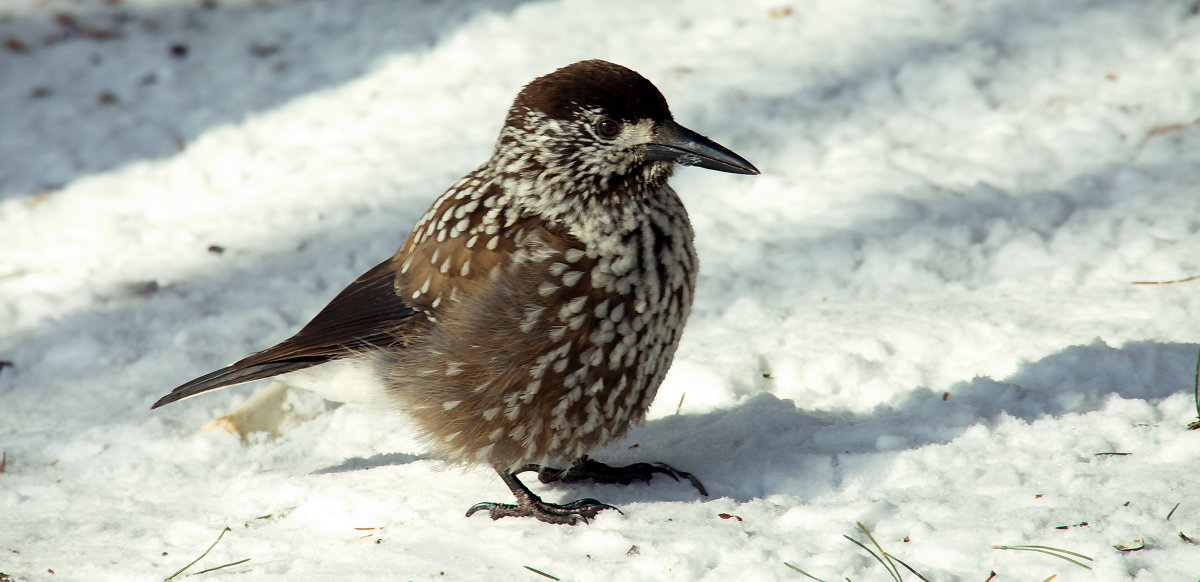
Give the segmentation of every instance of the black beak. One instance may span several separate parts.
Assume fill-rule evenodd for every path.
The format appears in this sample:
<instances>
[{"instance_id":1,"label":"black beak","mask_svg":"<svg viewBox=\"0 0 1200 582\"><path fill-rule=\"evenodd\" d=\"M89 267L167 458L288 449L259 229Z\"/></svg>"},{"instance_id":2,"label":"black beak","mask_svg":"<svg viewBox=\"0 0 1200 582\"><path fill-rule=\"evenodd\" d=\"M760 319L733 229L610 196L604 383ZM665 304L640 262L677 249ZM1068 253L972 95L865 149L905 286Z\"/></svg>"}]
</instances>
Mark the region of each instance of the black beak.
<instances>
[{"instance_id":1,"label":"black beak","mask_svg":"<svg viewBox=\"0 0 1200 582\"><path fill-rule=\"evenodd\" d=\"M706 137L672 121L668 121L658 126L653 141L646 144L647 160L670 161L681 165L694 166L719 171L740 174L756 175L760 173L750 162Z\"/></svg>"}]
</instances>

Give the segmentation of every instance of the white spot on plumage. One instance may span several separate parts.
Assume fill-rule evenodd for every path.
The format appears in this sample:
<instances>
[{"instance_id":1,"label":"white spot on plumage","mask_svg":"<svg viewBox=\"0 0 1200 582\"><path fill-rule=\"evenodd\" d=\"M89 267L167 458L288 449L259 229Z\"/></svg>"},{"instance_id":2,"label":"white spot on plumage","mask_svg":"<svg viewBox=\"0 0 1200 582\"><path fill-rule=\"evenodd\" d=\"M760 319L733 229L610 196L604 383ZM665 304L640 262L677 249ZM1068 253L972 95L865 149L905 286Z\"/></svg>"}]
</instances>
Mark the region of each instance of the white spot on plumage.
<instances>
[{"instance_id":1,"label":"white spot on plumage","mask_svg":"<svg viewBox=\"0 0 1200 582\"><path fill-rule=\"evenodd\" d=\"M625 303L618 303L611 311L609 315L609 320L615 323L620 323L623 321L625 313Z\"/></svg>"},{"instance_id":2,"label":"white spot on plumage","mask_svg":"<svg viewBox=\"0 0 1200 582\"><path fill-rule=\"evenodd\" d=\"M514 403L513 405L506 409L504 416L509 421L516 421L521 415L521 408L519 404Z\"/></svg>"},{"instance_id":3,"label":"white spot on plumage","mask_svg":"<svg viewBox=\"0 0 1200 582\"><path fill-rule=\"evenodd\" d=\"M606 344L612 341L615 337L615 325L610 321L606 319L602 319L598 323L589 337L591 342L595 344Z\"/></svg>"},{"instance_id":4,"label":"white spot on plumage","mask_svg":"<svg viewBox=\"0 0 1200 582\"><path fill-rule=\"evenodd\" d=\"M627 337L615 345L609 355L609 362L608 367L611 369L619 369L622 364L622 359L628 349L628 342L624 340L629 338Z\"/></svg>"},{"instance_id":5,"label":"white spot on plumage","mask_svg":"<svg viewBox=\"0 0 1200 582\"><path fill-rule=\"evenodd\" d=\"M563 275L562 279L565 286L574 286L581 278L583 274L581 271L572 271Z\"/></svg>"},{"instance_id":6,"label":"white spot on plumage","mask_svg":"<svg viewBox=\"0 0 1200 582\"><path fill-rule=\"evenodd\" d=\"M602 419L597 403L595 399L591 399L585 404L586 422L580 427L579 432L581 436L588 434L596 429Z\"/></svg>"},{"instance_id":7,"label":"white spot on plumage","mask_svg":"<svg viewBox=\"0 0 1200 582\"><path fill-rule=\"evenodd\" d=\"M588 298L587 296L579 296L566 303L560 308L558 316L560 320L568 318L582 311L585 304Z\"/></svg>"},{"instance_id":8,"label":"white spot on plumage","mask_svg":"<svg viewBox=\"0 0 1200 582\"><path fill-rule=\"evenodd\" d=\"M562 429L567 428L566 410L570 404L569 399L563 399L553 408L551 413L553 419L550 424L550 429ZM558 434L554 438L559 439Z\"/></svg>"},{"instance_id":9,"label":"white spot on plumage","mask_svg":"<svg viewBox=\"0 0 1200 582\"><path fill-rule=\"evenodd\" d=\"M543 307L536 307L538 308L529 309L519 325L519 329L524 333L528 333L532 331L534 327L540 320L545 308Z\"/></svg>"},{"instance_id":10,"label":"white spot on plumage","mask_svg":"<svg viewBox=\"0 0 1200 582\"><path fill-rule=\"evenodd\" d=\"M475 458L481 462L486 462L490 457L494 448L494 444L490 444L478 450L475 454Z\"/></svg>"},{"instance_id":11,"label":"white spot on plumage","mask_svg":"<svg viewBox=\"0 0 1200 582\"><path fill-rule=\"evenodd\" d=\"M603 362L603 350L598 347L592 347L580 354L580 358L579 359L582 364L589 366L597 366Z\"/></svg>"},{"instance_id":12,"label":"white spot on plumage","mask_svg":"<svg viewBox=\"0 0 1200 582\"><path fill-rule=\"evenodd\" d=\"M567 330L567 326L554 326L548 334L549 338L553 341L560 341L563 337Z\"/></svg>"},{"instance_id":13,"label":"white spot on plumage","mask_svg":"<svg viewBox=\"0 0 1200 582\"><path fill-rule=\"evenodd\" d=\"M527 385L525 390L521 394L522 401L527 402L531 402L533 398L538 392L541 386L541 380L537 379Z\"/></svg>"},{"instance_id":14,"label":"white spot on plumage","mask_svg":"<svg viewBox=\"0 0 1200 582\"><path fill-rule=\"evenodd\" d=\"M575 369L571 373L566 375L562 380L562 386L565 388L573 388L579 385L582 378L588 374L588 367L585 365Z\"/></svg>"}]
</instances>

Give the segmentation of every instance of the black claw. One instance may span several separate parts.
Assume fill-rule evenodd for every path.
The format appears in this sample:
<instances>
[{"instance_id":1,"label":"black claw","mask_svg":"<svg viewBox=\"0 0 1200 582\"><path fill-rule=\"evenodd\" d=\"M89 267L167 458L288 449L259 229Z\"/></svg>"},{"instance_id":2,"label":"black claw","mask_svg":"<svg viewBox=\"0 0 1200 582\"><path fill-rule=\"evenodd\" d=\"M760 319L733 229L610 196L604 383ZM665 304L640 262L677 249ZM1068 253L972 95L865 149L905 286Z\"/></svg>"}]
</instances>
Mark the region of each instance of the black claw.
<instances>
[{"instance_id":1,"label":"black claw","mask_svg":"<svg viewBox=\"0 0 1200 582\"><path fill-rule=\"evenodd\" d=\"M468 509L466 513L466 517L471 517L475 513L481 510L488 510L490 513L494 506L499 505L495 503L489 502L479 502Z\"/></svg>"},{"instance_id":2,"label":"black claw","mask_svg":"<svg viewBox=\"0 0 1200 582\"><path fill-rule=\"evenodd\" d=\"M691 473L679 470L669 466L664 463L656 463L657 466L662 468L678 481L680 477L688 480L698 491L701 495L705 496L709 495L704 485Z\"/></svg>"},{"instance_id":3,"label":"black claw","mask_svg":"<svg viewBox=\"0 0 1200 582\"><path fill-rule=\"evenodd\" d=\"M567 469L561 469L530 464L521 467L515 472L536 471L539 479L543 484L556 482L571 483L588 480L600 484L618 484L627 485L636 480L648 483L655 474L664 474L677 481L685 479L693 485L702 495L707 496L708 492L701 482L692 474L674 468L664 463L636 463L621 467L614 467L591 459L585 456Z\"/></svg>"},{"instance_id":4,"label":"black claw","mask_svg":"<svg viewBox=\"0 0 1200 582\"><path fill-rule=\"evenodd\" d=\"M589 517L594 517L599 511L606 510L615 510L620 514L624 515L622 511L615 506L603 503L593 498L584 498L560 506L575 511L585 511L591 514Z\"/></svg>"}]
</instances>

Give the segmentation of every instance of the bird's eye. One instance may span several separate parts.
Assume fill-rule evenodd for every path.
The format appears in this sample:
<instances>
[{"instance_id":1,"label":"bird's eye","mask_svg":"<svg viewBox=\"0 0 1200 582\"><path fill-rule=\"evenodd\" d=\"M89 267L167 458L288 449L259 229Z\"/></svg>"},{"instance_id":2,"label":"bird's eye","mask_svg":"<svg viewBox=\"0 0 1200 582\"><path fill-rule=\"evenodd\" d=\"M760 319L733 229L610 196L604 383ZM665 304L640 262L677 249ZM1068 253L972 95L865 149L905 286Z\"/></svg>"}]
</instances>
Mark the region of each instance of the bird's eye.
<instances>
[{"instance_id":1,"label":"bird's eye","mask_svg":"<svg viewBox=\"0 0 1200 582\"><path fill-rule=\"evenodd\" d=\"M601 118L596 124L596 129L599 135L606 138L612 138L618 134L620 130L619 124L615 121L609 118Z\"/></svg>"}]
</instances>

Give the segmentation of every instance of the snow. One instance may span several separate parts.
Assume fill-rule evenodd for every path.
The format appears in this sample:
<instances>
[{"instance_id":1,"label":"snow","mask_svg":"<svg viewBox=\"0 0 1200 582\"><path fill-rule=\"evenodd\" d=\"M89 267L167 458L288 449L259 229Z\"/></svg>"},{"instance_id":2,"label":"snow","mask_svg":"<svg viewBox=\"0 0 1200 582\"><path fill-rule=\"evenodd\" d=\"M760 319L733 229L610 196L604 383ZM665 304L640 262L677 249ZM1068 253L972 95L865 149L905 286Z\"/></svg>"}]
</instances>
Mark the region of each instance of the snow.
<instances>
[{"instance_id":1,"label":"snow","mask_svg":"<svg viewBox=\"0 0 1200 582\"><path fill-rule=\"evenodd\" d=\"M885 549L931 580L1182 580L1200 573L1200 532L1200 504L1191 497L1200 460L1200 432L1192 432L1200 282L1139 285L1200 275L1200 125L1200 12L1192 1L899 1L474 2L287 0L2 0L0 21L0 358L13 364L0 370L0 572L15 580L162 580L201 554L226 526L232 529L189 573L250 557L249 561L201 575L212 580L541 580L524 565L569 580L806 580L785 561L825 580L888 580L882 565L844 538L863 523ZM429 201L487 156L512 97L531 78L583 58L604 58L639 70L664 92L678 121L738 152L764 171L756 178L681 168L673 182L692 214L702 266L696 305L673 368L645 424L595 456L610 462L666 461L701 478L712 496L660 477L646 485L534 487L553 501L592 496L621 507L577 528L462 515L474 502L510 498L495 473L427 458L402 414L292 394L283 436L248 439L196 429L251 396L255 387L233 388L153 411L148 405L176 385L291 335L346 283L394 251ZM1092 572L1045 554L991 548L1018 544L1050 545L1090 556ZM1145 549L1123 552L1112 547L1141 539Z\"/></svg>"}]
</instances>

